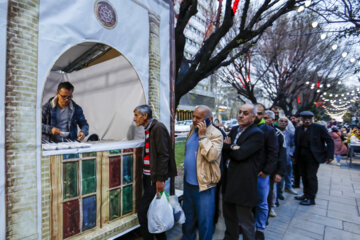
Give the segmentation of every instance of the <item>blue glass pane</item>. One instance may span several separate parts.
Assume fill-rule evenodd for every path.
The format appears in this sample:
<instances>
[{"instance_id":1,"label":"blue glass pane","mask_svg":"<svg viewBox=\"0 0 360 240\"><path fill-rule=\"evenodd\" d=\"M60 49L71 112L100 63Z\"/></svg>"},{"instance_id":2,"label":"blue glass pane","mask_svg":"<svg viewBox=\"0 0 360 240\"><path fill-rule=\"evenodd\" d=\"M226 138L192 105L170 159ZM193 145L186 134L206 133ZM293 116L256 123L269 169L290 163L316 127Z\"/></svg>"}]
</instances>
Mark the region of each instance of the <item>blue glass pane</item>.
<instances>
[{"instance_id":1,"label":"blue glass pane","mask_svg":"<svg viewBox=\"0 0 360 240\"><path fill-rule=\"evenodd\" d=\"M128 184L132 182L133 180L133 174L132 176L133 170L133 155L124 155L123 158L123 184Z\"/></svg>"},{"instance_id":2,"label":"blue glass pane","mask_svg":"<svg viewBox=\"0 0 360 240\"><path fill-rule=\"evenodd\" d=\"M83 199L83 231L92 228L96 226L96 195L88 197L87 197Z\"/></svg>"},{"instance_id":3,"label":"blue glass pane","mask_svg":"<svg viewBox=\"0 0 360 240\"><path fill-rule=\"evenodd\" d=\"M72 159L74 159L79 158L79 154L63 154L63 160Z\"/></svg>"}]
</instances>

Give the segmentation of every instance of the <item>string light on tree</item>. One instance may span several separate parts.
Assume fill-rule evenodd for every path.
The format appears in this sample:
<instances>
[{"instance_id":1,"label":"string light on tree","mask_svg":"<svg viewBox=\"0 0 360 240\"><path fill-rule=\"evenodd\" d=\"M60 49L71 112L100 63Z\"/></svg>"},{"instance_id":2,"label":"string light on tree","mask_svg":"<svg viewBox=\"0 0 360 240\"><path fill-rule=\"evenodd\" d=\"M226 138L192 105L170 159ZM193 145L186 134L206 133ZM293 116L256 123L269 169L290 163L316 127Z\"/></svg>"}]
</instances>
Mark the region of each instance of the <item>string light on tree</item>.
<instances>
[{"instance_id":1,"label":"string light on tree","mask_svg":"<svg viewBox=\"0 0 360 240\"><path fill-rule=\"evenodd\" d=\"M337 44L333 44L335 45L332 45L332 49L335 50L337 49Z\"/></svg>"},{"instance_id":2,"label":"string light on tree","mask_svg":"<svg viewBox=\"0 0 360 240\"><path fill-rule=\"evenodd\" d=\"M347 52L343 52L342 55L343 59L344 58L349 54Z\"/></svg>"},{"instance_id":3,"label":"string light on tree","mask_svg":"<svg viewBox=\"0 0 360 240\"><path fill-rule=\"evenodd\" d=\"M311 3L311 0L306 0L304 4L306 6L304 7L309 7Z\"/></svg>"},{"instance_id":4,"label":"string light on tree","mask_svg":"<svg viewBox=\"0 0 360 240\"><path fill-rule=\"evenodd\" d=\"M326 34L324 32L323 35L322 33L320 37L322 41L323 40L326 38Z\"/></svg>"},{"instance_id":5,"label":"string light on tree","mask_svg":"<svg viewBox=\"0 0 360 240\"><path fill-rule=\"evenodd\" d=\"M312 27L315 28L318 26L318 22L316 21L315 20L312 24Z\"/></svg>"},{"instance_id":6,"label":"string light on tree","mask_svg":"<svg viewBox=\"0 0 360 240\"><path fill-rule=\"evenodd\" d=\"M304 6L300 6L298 9L299 14L300 12L304 11L305 7L304 9Z\"/></svg>"}]
</instances>

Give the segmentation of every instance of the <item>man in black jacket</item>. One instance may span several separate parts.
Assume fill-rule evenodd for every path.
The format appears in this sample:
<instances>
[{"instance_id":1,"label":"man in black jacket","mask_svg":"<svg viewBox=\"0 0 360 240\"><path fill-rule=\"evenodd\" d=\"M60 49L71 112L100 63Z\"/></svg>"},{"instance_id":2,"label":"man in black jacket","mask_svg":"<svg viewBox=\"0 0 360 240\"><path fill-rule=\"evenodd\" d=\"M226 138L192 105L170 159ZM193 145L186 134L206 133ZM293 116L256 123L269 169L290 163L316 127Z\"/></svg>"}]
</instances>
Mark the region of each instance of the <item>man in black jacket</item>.
<instances>
[{"instance_id":1,"label":"man in black jacket","mask_svg":"<svg viewBox=\"0 0 360 240\"><path fill-rule=\"evenodd\" d=\"M264 233L268 216L269 210L268 201L267 201L270 189L270 176L274 172L278 159L278 141L275 130L273 127L266 124L263 118L264 117L265 107L261 104L257 104L257 115L255 120L255 124L264 132L264 147L261 152L260 158L258 160L258 182L257 186L258 196L258 202L256 210L256 239L264 239Z\"/></svg>"},{"instance_id":2,"label":"man in black jacket","mask_svg":"<svg viewBox=\"0 0 360 240\"><path fill-rule=\"evenodd\" d=\"M264 134L254 123L256 116L256 106L252 104L245 104L240 107L238 118L239 126L232 129L228 137L225 138L223 149L227 167L225 173L225 190L223 202L223 212L226 228L225 239L230 240L237 240L239 233L239 225L245 239L255 239L255 221L253 209L257 206L257 177L258 173L257 162L261 151L264 145Z\"/></svg>"},{"instance_id":3,"label":"man in black jacket","mask_svg":"<svg viewBox=\"0 0 360 240\"><path fill-rule=\"evenodd\" d=\"M315 199L318 188L317 173L320 163L329 162L333 161L334 151L334 145L333 141L325 127L321 125L313 123L313 113L309 111L305 111L300 113L303 122L303 126L297 127L295 131L295 154L294 154L296 161L299 165L304 187L304 194L301 196L296 196L295 199L300 200L301 205L315 205Z\"/></svg>"},{"instance_id":4,"label":"man in black jacket","mask_svg":"<svg viewBox=\"0 0 360 240\"><path fill-rule=\"evenodd\" d=\"M152 111L150 105L140 105L134 109L134 121L137 126L143 126L145 129L145 138L144 157L141 162L143 173L143 195L138 206L138 217L143 238L147 240L153 239L154 235L158 239L166 239L166 233L154 234L150 234L147 225L147 212L150 204L156 194L164 191L165 181L170 177L176 176L176 166L172 151L172 145L170 136L164 124L152 118Z\"/></svg>"}]
</instances>

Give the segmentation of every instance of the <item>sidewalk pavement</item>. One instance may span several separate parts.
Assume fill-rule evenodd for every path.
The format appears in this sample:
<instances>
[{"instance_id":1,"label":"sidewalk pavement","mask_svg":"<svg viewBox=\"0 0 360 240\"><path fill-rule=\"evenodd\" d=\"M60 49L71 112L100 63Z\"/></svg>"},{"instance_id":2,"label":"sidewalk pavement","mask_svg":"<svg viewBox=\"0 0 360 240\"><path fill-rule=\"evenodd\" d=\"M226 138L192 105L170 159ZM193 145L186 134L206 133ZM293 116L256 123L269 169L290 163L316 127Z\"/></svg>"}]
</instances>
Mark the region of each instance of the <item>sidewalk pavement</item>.
<instances>
[{"instance_id":1,"label":"sidewalk pavement","mask_svg":"<svg viewBox=\"0 0 360 240\"><path fill-rule=\"evenodd\" d=\"M360 239L360 165L355 162L350 169L344 160L341 167L335 165L335 163L329 164L321 164L318 173L319 187L315 206L303 206L299 205L299 201L294 200L294 195L284 192L285 200L280 202L280 206L275 209L277 217L269 219L269 224L265 232L265 239L270 240L300 240L314 239L335 240L345 240ZM222 216L217 224L213 239L216 240L224 239L225 225ZM181 239L182 235L181 226L177 224L173 229L166 233L169 240L176 240ZM300 195L303 191L297 189Z\"/></svg>"}]
</instances>

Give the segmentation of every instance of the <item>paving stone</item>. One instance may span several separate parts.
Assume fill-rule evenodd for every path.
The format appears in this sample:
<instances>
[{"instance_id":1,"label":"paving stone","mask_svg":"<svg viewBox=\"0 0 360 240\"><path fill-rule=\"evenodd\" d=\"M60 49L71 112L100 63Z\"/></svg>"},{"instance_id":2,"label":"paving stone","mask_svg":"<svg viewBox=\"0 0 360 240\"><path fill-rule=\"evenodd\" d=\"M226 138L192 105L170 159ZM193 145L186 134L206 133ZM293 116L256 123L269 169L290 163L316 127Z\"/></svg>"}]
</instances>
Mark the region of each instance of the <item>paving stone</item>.
<instances>
[{"instance_id":1,"label":"paving stone","mask_svg":"<svg viewBox=\"0 0 360 240\"><path fill-rule=\"evenodd\" d=\"M360 235L358 234L356 234L342 230L336 229L337 228L326 227L325 232L324 240L345 240L358 240L360 239Z\"/></svg>"},{"instance_id":2,"label":"paving stone","mask_svg":"<svg viewBox=\"0 0 360 240\"><path fill-rule=\"evenodd\" d=\"M302 239L315 239L322 240L323 238L323 234L318 234L310 232L306 230L304 230L297 228L293 227L289 227L283 239L289 239L286 237L292 237L292 235L298 236L297 240Z\"/></svg>"},{"instance_id":3,"label":"paving stone","mask_svg":"<svg viewBox=\"0 0 360 240\"><path fill-rule=\"evenodd\" d=\"M265 235L265 239L268 240L277 240L282 239L283 235L284 234L280 234L276 232L270 231L272 230L267 230L264 235Z\"/></svg>"},{"instance_id":4,"label":"paving stone","mask_svg":"<svg viewBox=\"0 0 360 240\"><path fill-rule=\"evenodd\" d=\"M328 209L330 210L342 212L345 212L350 215L359 216L356 206L349 205L342 203L335 202L333 201L329 201L329 205Z\"/></svg>"},{"instance_id":5,"label":"paving stone","mask_svg":"<svg viewBox=\"0 0 360 240\"><path fill-rule=\"evenodd\" d=\"M336 228L341 229L343 228L342 220L340 220L332 218L325 216L317 215L310 213L296 218L311 222L316 223L322 224Z\"/></svg>"},{"instance_id":6,"label":"paving stone","mask_svg":"<svg viewBox=\"0 0 360 240\"><path fill-rule=\"evenodd\" d=\"M319 215L326 216L327 214L327 210L319 207L315 205L309 206L305 206L299 205L299 208L297 210L295 214L297 214L299 212L306 212L304 213L308 212Z\"/></svg>"},{"instance_id":7,"label":"paving stone","mask_svg":"<svg viewBox=\"0 0 360 240\"><path fill-rule=\"evenodd\" d=\"M354 197L343 196L339 197L332 196L320 194L318 194L316 198L317 199L323 199L332 201L336 202L343 203L351 205L356 206L356 202Z\"/></svg>"},{"instance_id":8,"label":"paving stone","mask_svg":"<svg viewBox=\"0 0 360 240\"><path fill-rule=\"evenodd\" d=\"M321 235L323 235L325 227L325 225L312 222L299 219L295 218L294 218L289 226L297 228L314 233Z\"/></svg>"},{"instance_id":9,"label":"paving stone","mask_svg":"<svg viewBox=\"0 0 360 240\"><path fill-rule=\"evenodd\" d=\"M348 222L344 222L344 230L349 232L356 233L356 234L360 234L360 224L357 224ZM359 239L360 239L360 235L359 235Z\"/></svg>"},{"instance_id":10,"label":"paving stone","mask_svg":"<svg viewBox=\"0 0 360 240\"><path fill-rule=\"evenodd\" d=\"M359 223L360 225L360 217L358 216L356 216L350 215L344 212L340 212L331 210L328 210L328 215L326 216L330 217L345 221L351 222L354 223Z\"/></svg>"}]
</instances>

